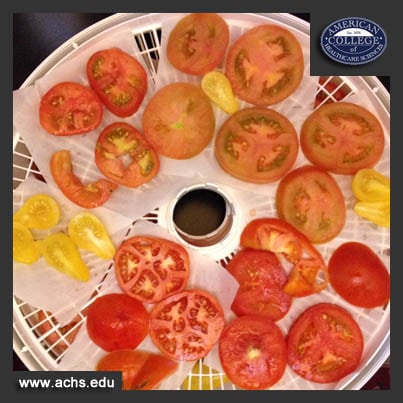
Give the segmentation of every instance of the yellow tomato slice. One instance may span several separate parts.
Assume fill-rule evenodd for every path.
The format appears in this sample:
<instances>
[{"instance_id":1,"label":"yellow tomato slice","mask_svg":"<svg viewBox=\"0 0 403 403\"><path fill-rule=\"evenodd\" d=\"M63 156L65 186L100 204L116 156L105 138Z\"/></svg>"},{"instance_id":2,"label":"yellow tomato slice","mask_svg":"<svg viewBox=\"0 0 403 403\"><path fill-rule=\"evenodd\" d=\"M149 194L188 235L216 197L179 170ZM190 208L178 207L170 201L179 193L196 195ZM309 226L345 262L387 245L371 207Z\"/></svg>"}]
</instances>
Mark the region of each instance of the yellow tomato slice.
<instances>
[{"instance_id":1,"label":"yellow tomato slice","mask_svg":"<svg viewBox=\"0 0 403 403\"><path fill-rule=\"evenodd\" d=\"M37 261L41 255L41 250L40 243L36 242L33 238L32 234L28 228L19 222L15 221L13 223L13 260L18 262L27 264L31 264Z\"/></svg>"},{"instance_id":2,"label":"yellow tomato slice","mask_svg":"<svg viewBox=\"0 0 403 403\"><path fill-rule=\"evenodd\" d=\"M45 194L38 194L28 198L23 205L14 215L13 219L23 224L28 228L44 230L52 227L58 223L60 218L60 208L57 202L51 197Z\"/></svg>"},{"instance_id":3,"label":"yellow tomato slice","mask_svg":"<svg viewBox=\"0 0 403 403\"><path fill-rule=\"evenodd\" d=\"M379 172L373 169L360 169L354 176L352 182L352 189L354 194L357 199L361 201L366 202L389 201L390 197L390 180Z\"/></svg>"},{"instance_id":4,"label":"yellow tomato slice","mask_svg":"<svg viewBox=\"0 0 403 403\"><path fill-rule=\"evenodd\" d=\"M83 212L78 214L71 219L68 226L68 233L70 237L78 247L92 252L104 259L112 259L115 254L115 247L110 238L102 222L92 213Z\"/></svg>"},{"instance_id":5,"label":"yellow tomato slice","mask_svg":"<svg viewBox=\"0 0 403 403\"><path fill-rule=\"evenodd\" d=\"M43 255L46 261L50 266L63 273L69 276L84 282L88 281L90 277L90 273L88 268L84 262L83 262L76 245L65 233L56 233L47 236L42 242Z\"/></svg>"},{"instance_id":6,"label":"yellow tomato slice","mask_svg":"<svg viewBox=\"0 0 403 403\"><path fill-rule=\"evenodd\" d=\"M359 201L355 204L353 208L356 213L360 216L378 225L384 227L390 227L390 201L366 202Z\"/></svg>"},{"instance_id":7,"label":"yellow tomato slice","mask_svg":"<svg viewBox=\"0 0 403 403\"><path fill-rule=\"evenodd\" d=\"M238 102L233 93L230 81L228 79L224 74L218 71L212 71L205 74L202 79L201 84L202 89L209 98L221 109L228 114L232 114L238 110Z\"/></svg>"},{"instance_id":8,"label":"yellow tomato slice","mask_svg":"<svg viewBox=\"0 0 403 403\"><path fill-rule=\"evenodd\" d=\"M186 378L182 385L182 390L206 390L221 389L224 383L228 382L227 376L221 374L217 371L213 369L199 361L195 365L192 370L191 374Z\"/></svg>"}]
</instances>

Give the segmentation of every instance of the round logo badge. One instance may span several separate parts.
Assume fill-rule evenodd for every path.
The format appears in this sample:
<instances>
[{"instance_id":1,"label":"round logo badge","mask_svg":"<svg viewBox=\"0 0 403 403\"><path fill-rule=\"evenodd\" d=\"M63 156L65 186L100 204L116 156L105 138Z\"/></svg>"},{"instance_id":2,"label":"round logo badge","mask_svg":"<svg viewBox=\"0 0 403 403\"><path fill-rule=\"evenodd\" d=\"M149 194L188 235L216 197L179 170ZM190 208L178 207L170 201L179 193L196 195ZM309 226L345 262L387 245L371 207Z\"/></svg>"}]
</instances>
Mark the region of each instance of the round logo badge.
<instances>
[{"instance_id":1,"label":"round logo badge","mask_svg":"<svg viewBox=\"0 0 403 403\"><path fill-rule=\"evenodd\" d=\"M320 41L322 49L327 56L336 61L343 64L354 65L366 64L380 57L385 50L387 45L387 37L385 31L376 23L368 19L357 17L349 17L335 21L326 27L321 35Z\"/></svg>"}]
</instances>

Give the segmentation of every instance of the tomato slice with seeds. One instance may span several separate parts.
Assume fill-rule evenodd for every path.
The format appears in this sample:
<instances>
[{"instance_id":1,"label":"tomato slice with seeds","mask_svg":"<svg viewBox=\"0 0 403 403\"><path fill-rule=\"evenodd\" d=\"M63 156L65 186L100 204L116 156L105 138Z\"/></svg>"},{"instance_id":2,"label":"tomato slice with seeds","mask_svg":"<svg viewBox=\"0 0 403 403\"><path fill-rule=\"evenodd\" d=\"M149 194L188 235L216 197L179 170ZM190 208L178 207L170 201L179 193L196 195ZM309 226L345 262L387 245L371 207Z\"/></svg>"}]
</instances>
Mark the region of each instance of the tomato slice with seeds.
<instances>
[{"instance_id":1,"label":"tomato slice with seeds","mask_svg":"<svg viewBox=\"0 0 403 403\"><path fill-rule=\"evenodd\" d=\"M277 188L276 195L276 204L278 216L292 225L305 235L312 243L323 243L329 241L338 235L344 226L346 218L346 208L343 194L335 179L325 171L318 167L305 165L290 172L282 178Z\"/></svg>"},{"instance_id":2,"label":"tomato slice with seeds","mask_svg":"<svg viewBox=\"0 0 403 403\"><path fill-rule=\"evenodd\" d=\"M310 307L301 314L292 325L287 335L288 363L293 370L302 377L312 382L325 383L336 382L356 370L361 360L363 349L363 337L360 327L348 311L338 305L327 303L321 303Z\"/></svg>"},{"instance_id":3,"label":"tomato slice with seeds","mask_svg":"<svg viewBox=\"0 0 403 403\"><path fill-rule=\"evenodd\" d=\"M304 68L304 60L301 45L295 36L288 30L280 26L267 24L255 27L245 32L230 48L227 56L225 72L231 82L233 90L236 96L245 101L257 106L268 106L278 103L286 98L296 90L302 80Z\"/></svg>"},{"instance_id":4,"label":"tomato slice with seeds","mask_svg":"<svg viewBox=\"0 0 403 403\"><path fill-rule=\"evenodd\" d=\"M39 111L40 124L48 133L59 136L67 136L86 133L95 129L101 122L103 114L102 103L94 91L90 88L78 83L70 82L62 82L52 87L41 99Z\"/></svg>"},{"instance_id":5,"label":"tomato slice with seeds","mask_svg":"<svg viewBox=\"0 0 403 403\"><path fill-rule=\"evenodd\" d=\"M189 276L189 257L185 248L174 242L163 238L140 236L134 236L124 241L117 250L114 260L115 272L120 286L126 294L143 302L148 303L154 303L163 299L172 294L182 290L186 287Z\"/></svg>"},{"instance_id":6,"label":"tomato slice with seeds","mask_svg":"<svg viewBox=\"0 0 403 403\"><path fill-rule=\"evenodd\" d=\"M238 316L247 315L262 315L274 321L279 320L286 315L291 306L292 298L282 290L287 281L287 276L283 267L274 253L267 251L246 248L237 252L227 265L227 270L233 275L240 285L231 307L232 311Z\"/></svg>"},{"instance_id":7,"label":"tomato slice with seeds","mask_svg":"<svg viewBox=\"0 0 403 403\"><path fill-rule=\"evenodd\" d=\"M91 87L97 94L105 106L115 115L121 117L127 117L133 115L139 108L143 100L147 90L147 75L145 70L139 62L132 56L118 48L111 48L98 51L91 56L87 64L87 76Z\"/></svg>"},{"instance_id":8,"label":"tomato slice with seeds","mask_svg":"<svg viewBox=\"0 0 403 403\"><path fill-rule=\"evenodd\" d=\"M265 108L246 108L235 113L226 120L218 132L215 142L215 156L221 167L229 174L244 181L256 183L266 183L273 182L281 178L293 165L297 157L299 146L297 133L291 122L283 115L273 110Z\"/></svg>"},{"instance_id":9,"label":"tomato slice with seeds","mask_svg":"<svg viewBox=\"0 0 403 403\"><path fill-rule=\"evenodd\" d=\"M256 315L247 315L235 319L227 325L222 334L219 341L219 354L221 363L225 372L230 380L236 385L241 388L251 390L266 389L277 383L283 375L286 368L287 358L287 349L286 342L282 333L278 326L268 318Z\"/></svg>"},{"instance_id":10,"label":"tomato slice with seeds","mask_svg":"<svg viewBox=\"0 0 403 403\"><path fill-rule=\"evenodd\" d=\"M223 18L217 14L211 13L193 13L182 18L176 25L170 33L167 44L167 56L170 63L179 70L185 73L195 75L202 75L212 70L220 65L223 60L225 52L229 42L229 30L228 26Z\"/></svg>"},{"instance_id":11,"label":"tomato slice with seeds","mask_svg":"<svg viewBox=\"0 0 403 403\"><path fill-rule=\"evenodd\" d=\"M104 204L109 198L118 185L110 181L104 179L100 179L96 182L85 185L80 181L73 171L70 152L67 150L60 150L52 155L50 165L52 175L57 185L66 197L73 202L82 207L90 209Z\"/></svg>"},{"instance_id":12,"label":"tomato slice with seeds","mask_svg":"<svg viewBox=\"0 0 403 403\"><path fill-rule=\"evenodd\" d=\"M384 134L383 129L377 117L365 108L359 105L342 101L322 105L309 116L302 125L300 138L302 151L311 163L336 174L353 175L360 169L371 168L380 160L384 149Z\"/></svg>"},{"instance_id":13,"label":"tomato slice with seeds","mask_svg":"<svg viewBox=\"0 0 403 403\"><path fill-rule=\"evenodd\" d=\"M140 132L134 127L124 122L117 122L106 127L101 133L96 143L95 156L96 165L105 176L114 181L125 186L134 188L150 181L159 172L159 158L154 150ZM126 164L125 160L126 156L129 160Z\"/></svg>"},{"instance_id":14,"label":"tomato slice with seeds","mask_svg":"<svg viewBox=\"0 0 403 403\"><path fill-rule=\"evenodd\" d=\"M225 324L223 311L218 301L209 293L203 290L197 289L191 289L179 292L166 298L155 305L150 315L150 335L154 343L160 350L163 354L172 359L184 361L191 361L200 359L207 355L219 338L223 329Z\"/></svg>"},{"instance_id":15,"label":"tomato slice with seeds","mask_svg":"<svg viewBox=\"0 0 403 403\"><path fill-rule=\"evenodd\" d=\"M290 271L288 275L288 280L283 289L288 295L296 297L301 297L317 293L327 287L328 283L328 269L320 253L303 234L291 225L281 219L273 218L262 218L253 220L246 225L241 234L240 244L244 247L269 251L285 258L291 265Z\"/></svg>"}]
</instances>

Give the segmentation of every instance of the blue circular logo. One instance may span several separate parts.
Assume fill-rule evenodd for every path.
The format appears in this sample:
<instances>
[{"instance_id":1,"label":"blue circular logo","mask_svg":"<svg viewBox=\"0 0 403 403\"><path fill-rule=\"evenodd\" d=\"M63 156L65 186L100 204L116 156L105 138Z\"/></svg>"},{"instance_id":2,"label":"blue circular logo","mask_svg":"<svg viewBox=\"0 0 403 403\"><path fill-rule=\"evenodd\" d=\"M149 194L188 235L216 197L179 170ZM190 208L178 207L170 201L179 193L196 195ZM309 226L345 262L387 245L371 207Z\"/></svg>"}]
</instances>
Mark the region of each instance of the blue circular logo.
<instances>
[{"instance_id":1,"label":"blue circular logo","mask_svg":"<svg viewBox=\"0 0 403 403\"><path fill-rule=\"evenodd\" d=\"M349 17L335 21L326 27L321 35L320 41L322 49L327 56L340 63L350 65L358 65L368 63L380 57L385 50L387 45L387 37L385 32L379 25L372 21L364 18L356 17Z\"/></svg>"}]
</instances>

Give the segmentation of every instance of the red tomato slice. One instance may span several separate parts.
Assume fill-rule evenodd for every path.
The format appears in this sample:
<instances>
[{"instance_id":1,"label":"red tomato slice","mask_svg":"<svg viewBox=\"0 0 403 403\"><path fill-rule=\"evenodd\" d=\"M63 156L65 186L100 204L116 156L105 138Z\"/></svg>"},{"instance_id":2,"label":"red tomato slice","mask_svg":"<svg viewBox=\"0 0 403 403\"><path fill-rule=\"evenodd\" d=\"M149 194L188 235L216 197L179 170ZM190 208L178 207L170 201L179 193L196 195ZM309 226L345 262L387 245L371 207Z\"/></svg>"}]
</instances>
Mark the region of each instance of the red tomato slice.
<instances>
[{"instance_id":1,"label":"red tomato slice","mask_svg":"<svg viewBox=\"0 0 403 403\"><path fill-rule=\"evenodd\" d=\"M215 155L221 167L232 176L245 181L257 183L268 183L280 179L293 165L297 157L299 146L298 137L295 129L291 122L284 116L276 111L264 108L246 108L235 113L229 117L219 130L215 142Z\"/></svg>"},{"instance_id":2,"label":"red tomato slice","mask_svg":"<svg viewBox=\"0 0 403 403\"><path fill-rule=\"evenodd\" d=\"M155 305L150 315L150 335L154 343L161 351L166 356L172 359L184 361L191 361L200 359L207 355L214 345L218 340L225 325L223 311L218 301L208 292L198 289L192 289L179 292L166 298Z\"/></svg>"},{"instance_id":3,"label":"red tomato slice","mask_svg":"<svg viewBox=\"0 0 403 403\"><path fill-rule=\"evenodd\" d=\"M286 367L287 357L287 348L286 343L281 331L276 324L269 319L261 316L250 315L240 317L235 319L227 325L222 334L219 341L219 354L221 363L226 374L231 381L240 388L252 390L269 388L278 382L283 375Z\"/></svg>"},{"instance_id":4,"label":"red tomato slice","mask_svg":"<svg viewBox=\"0 0 403 403\"><path fill-rule=\"evenodd\" d=\"M201 88L195 85L187 83L173 83L161 88L151 99L144 110L142 121L144 133L147 139L158 153L170 158L179 159L188 159L200 153L209 143L213 137L215 126L215 119L210 100L204 93Z\"/></svg>"},{"instance_id":5,"label":"red tomato slice","mask_svg":"<svg viewBox=\"0 0 403 403\"><path fill-rule=\"evenodd\" d=\"M380 160L384 147L384 133L378 118L366 109L358 105L346 102L335 102L323 105L314 111L303 123L300 136L302 151L310 162L326 170L337 174L352 175L361 169L373 167Z\"/></svg>"},{"instance_id":6,"label":"red tomato slice","mask_svg":"<svg viewBox=\"0 0 403 403\"><path fill-rule=\"evenodd\" d=\"M247 248L237 252L227 265L227 269L235 278L239 282L240 286L231 307L232 311L238 316L247 315L262 315L274 321L278 320L285 316L291 306L292 298L282 290L287 281L287 276L284 269L275 254L271 252L252 249Z\"/></svg>"},{"instance_id":7,"label":"red tomato slice","mask_svg":"<svg viewBox=\"0 0 403 403\"><path fill-rule=\"evenodd\" d=\"M173 66L184 73L195 75L202 75L212 70L220 65L223 60L224 56L229 40L229 29L224 19L217 14L211 13L195 13L186 16L179 21L171 32L168 39L167 46L167 55L168 59Z\"/></svg>"},{"instance_id":8,"label":"red tomato slice","mask_svg":"<svg viewBox=\"0 0 403 403\"><path fill-rule=\"evenodd\" d=\"M72 82L62 82L52 87L42 98L40 103L39 112L40 123L43 128L51 134L59 136L66 136L85 133L93 130L100 124L103 114L102 104L95 92L86 86Z\"/></svg>"},{"instance_id":9,"label":"red tomato slice","mask_svg":"<svg viewBox=\"0 0 403 403\"><path fill-rule=\"evenodd\" d=\"M305 235L312 243L321 243L328 242L340 233L344 226L346 218L346 209L343 195L335 179L325 171L318 167L310 166L302 166L292 171L282 178L277 188L276 195L276 204L278 216L292 225Z\"/></svg>"},{"instance_id":10,"label":"red tomato slice","mask_svg":"<svg viewBox=\"0 0 403 403\"><path fill-rule=\"evenodd\" d=\"M118 122L107 126L101 133L96 143L95 156L96 163L101 172L107 177L125 186L132 187L137 187L149 181L156 176L159 170L159 160L157 155L144 137L132 126L124 122ZM130 162L125 165L124 161L125 156L129 158Z\"/></svg>"},{"instance_id":11,"label":"red tomato slice","mask_svg":"<svg viewBox=\"0 0 403 403\"><path fill-rule=\"evenodd\" d=\"M125 294L112 293L98 297L89 307L87 317L87 329L88 335L93 342L104 350L109 352L121 349L135 349L143 340L147 336L149 316L142 303L132 298Z\"/></svg>"},{"instance_id":12,"label":"red tomato slice","mask_svg":"<svg viewBox=\"0 0 403 403\"><path fill-rule=\"evenodd\" d=\"M261 25L247 31L230 47L226 61L226 73L232 85L233 90L236 96L245 101L258 106L268 106L278 103L286 98L296 90L302 80L304 69L304 63L301 45L293 34L287 29L274 25Z\"/></svg>"},{"instance_id":13,"label":"red tomato slice","mask_svg":"<svg viewBox=\"0 0 403 403\"><path fill-rule=\"evenodd\" d=\"M288 364L300 376L310 381L321 383L335 382L356 370L361 360L363 349L363 337L359 326L349 312L337 305L326 303L321 303L310 307L297 318L291 327L287 335L288 357Z\"/></svg>"},{"instance_id":14,"label":"red tomato slice","mask_svg":"<svg viewBox=\"0 0 403 403\"><path fill-rule=\"evenodd\" d=\"M120 286L126 294L143 302L148 303L154 303L160 301L170 295L182 290L186 287L189 275L189 257L187 251L180 245L176 243L162 238L139 236L134 236L121 244L116 253L114 260L115 272Z\"/></svg>"},{"instance_id":15,"label":"red tomato slice","mask_svg":"<svg viewBox=\"0 0 403 403\"><path fill-rule=\"evenodd\" d=\"M353 305L365 308L373 308L387 304L390 297L390 276L385 266L376 253L375 253L367 246L358 242L346 242L338 247L333 253L328 263L329 271L329 279L331 284L335 291L347 301Z\"/></svg>"},{"instance_id":16,"label":"red tomato slice","mask_svg":"<svg viewBox=\"0 0 403 403\"><path fill-rule=\"evenodd\" d=\"M98 51L89 58L87 65L87 75L90 85L97 94L105 106L115 115L121 117L127 117L133 115L139 108L143 100L147 90L147 76L146 72L142 66L135 58L123 51L117 48L111 48Z\"/></svg>"},{"instance_id":17,"label":"red tomato slice","mask_svg":"<svg viewBox=\"0 0 403 403\"><path fill-rule=\"evenodd\" d=\"M317 93L315 100L314 109L323 103L330 103L336 101L340 101L345 98L347 94L345 92L342 88L339 88L339 85L331 81L324 77L319 77L319 85L324 87L325 91L321 90Z\"/></svg>"},{"instance_id":18,"label":"red tomato slice","mask_svg":"<svg viewBox=\"0 0 403 403\"><path fill-rule=\"evenodd\" d=\"M116 350L105 355L98 363L96 369L98 371L120 371L122 374L122 390L151 390L157 388L164 379L176 371L178 367L178 363L160 355L140 350Z\"/></svg>"},{"instance_id":19,"label":"red tomato slice","mask_svg":"<svg viewBox=\"0 0 403 403\"><path fill-rule=\"evenodd\" d=\"M104 204L109 198L118 185L105 179L100 179L96 182L85 185L77 178L73 171L70 153L68 150L60 150L52 155L50 165L52 175L56 183L65 196L73 202L82 207L90 209Z\"/></svg>"},{"instance_id":20,"label":"red tomato slice","mask_svg":"<svg viewBox=\"0 0 403 403\"><path fill-rule=\"evenodd\" d=\"M291 271L288 276L288 281L284 287L284 291L291 296L297 297L301 297L313 294L319 292L328 286L328 271L321 255L319 252L302 233L286 222L282 220L274 218L263 218L256 219L247 224L241 234L240 244L244 247L269 251L282 256L292 264Z\"/></svg>"}]
</instances>

